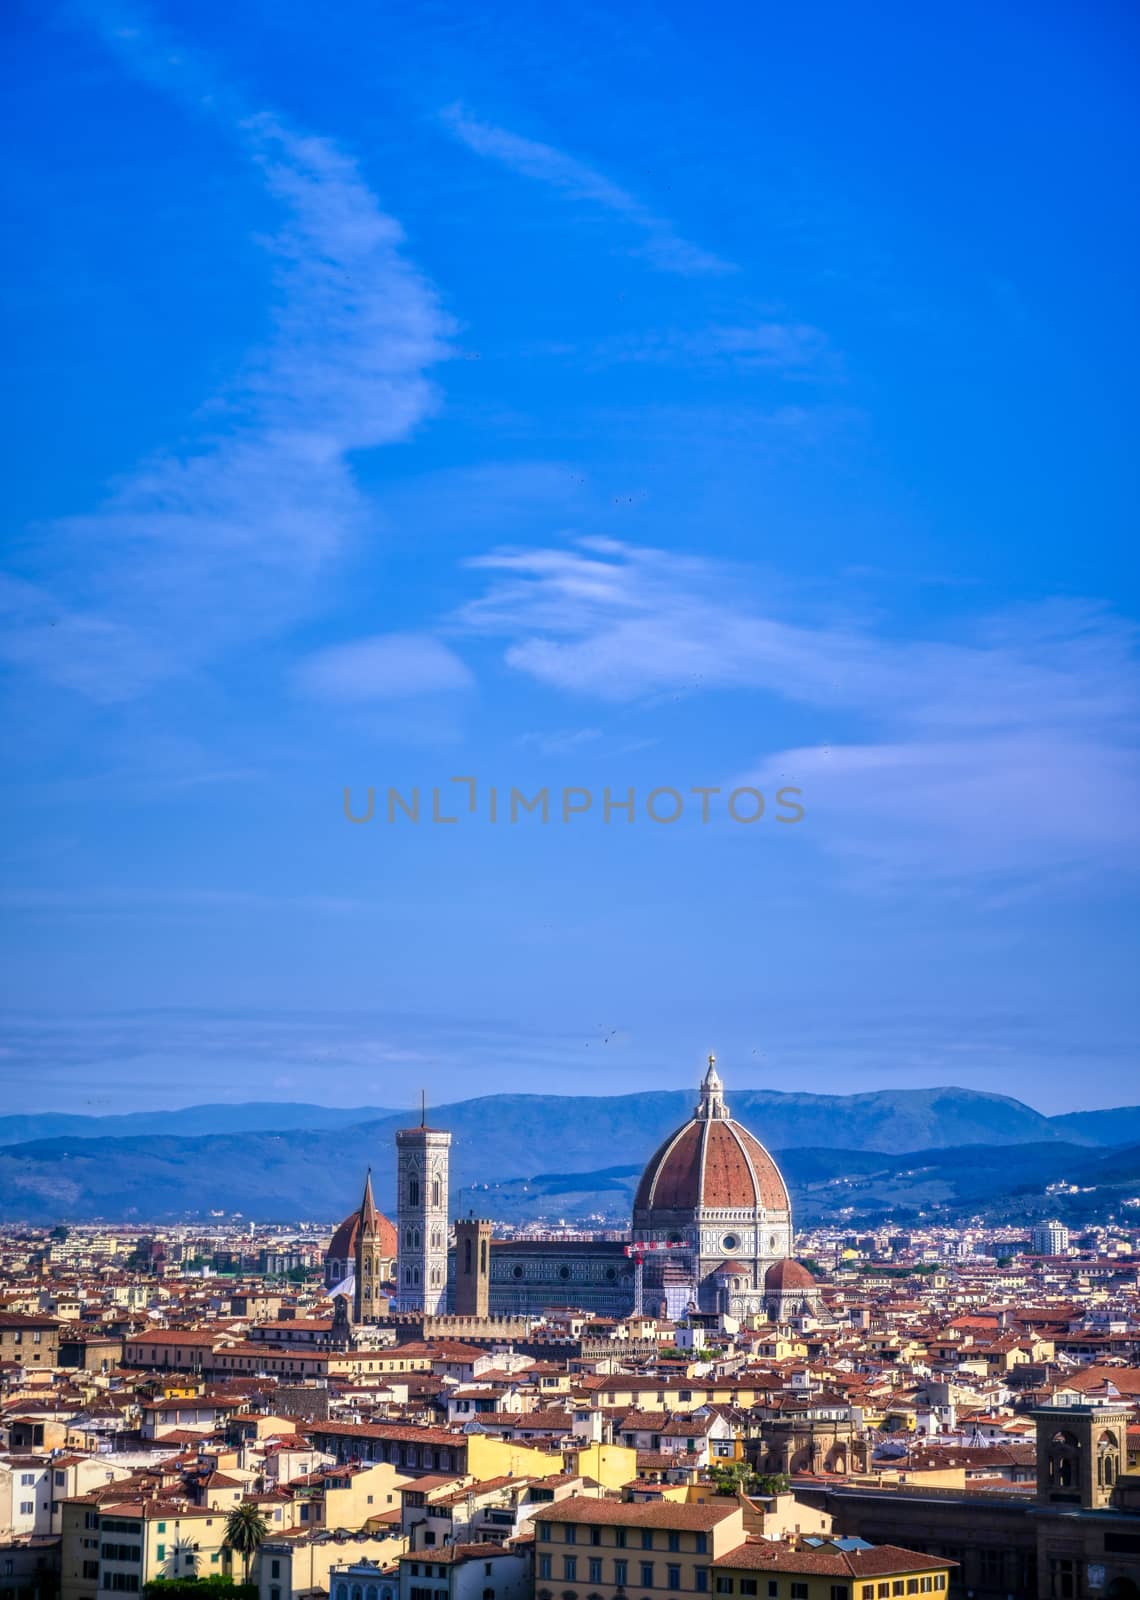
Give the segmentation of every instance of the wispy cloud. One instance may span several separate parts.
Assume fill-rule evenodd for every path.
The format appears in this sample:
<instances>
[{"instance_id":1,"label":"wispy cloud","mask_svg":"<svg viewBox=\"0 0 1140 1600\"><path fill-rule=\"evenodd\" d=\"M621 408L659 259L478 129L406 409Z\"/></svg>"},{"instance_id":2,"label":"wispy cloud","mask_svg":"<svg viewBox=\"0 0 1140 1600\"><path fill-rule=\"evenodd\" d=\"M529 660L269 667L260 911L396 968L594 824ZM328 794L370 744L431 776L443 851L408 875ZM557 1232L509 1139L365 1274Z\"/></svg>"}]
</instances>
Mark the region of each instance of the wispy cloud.
<instances>
[{"instance_id":1,"label":"wispy cloud","mask_svg":"<svg viewBox=\"0 0 1140 1600\"><path fill-rule=\"evenodd\" d=\"M158 453L126 474L98 509L41 530L41 586L15 583L1 598L14 633L7 659L99 700L128 699L157 678L197 663L251 628L272 631L311 604L312 581L373 524L373 513L354 481L349 454L405 439L432 411L437 399L427 371L446 355L450 324L430 283L406 260L399 223L384 213L352 160L328 140L299 133L271 115L246 108L203 62L145 24L100 15L100 32L127 69L222 125L284 218L279 232L264 243L274 269L274 333L215 403L192 445ZM71 595L71 568L59 550L82 550L83 598Z\"/></svg>"},{"instance_id":2,"label":"wispy cloud","mask_svg":"<svg viewBox=\"0 0 1140 1600\"><path fill-rule=\"evenodd\" d=\"M810 795L822 838L854 857L892 862L894 870L1016 872L1140 864L1140 679L1134 627L1094 605L1061 601L966 622L951 639L891 638L857 625L789 620L749 593L746 575L699 558L592 538L561 548L497 551L472 563L493 576L485 592L461 612L459 627L506 639L507 663L554 689L613 703L714 689L759 692L830 716L846 731L842 740L767 753L736 781L799 783Z\"/></svg>"},{"instance_id":3,"label":"wispy cloud","mask_svg":"<svg viewBox=\"0 0 1140 1600\"><path fill-rule=\"evenodd\" d=\"M689 330L673 329L652 331L608 340L594 348L594 354L603 361L656 363L664 365L717 364L728 363L738 367L774 370L789 376L805 376L835 365L825 334L809 324L770 320L732 325L715 325Z\"/></svg>"},{"instance_id":4,"label":"wispy cloud","mask_svg":"<svg viewBox=\"0 0 1140 1600\"><path fill-rule=\"evenodd\" d=\"M474 686L474 676L459 656L434 636L426 634L390 634L355 641L316 653L301 664L297 676L300 691L314 699L349 705L468 690Z\"/></svg>"},{"instance_id":5,"label":"wispy cloud","mask_svg":"<svg viewBox=\"0 0 1140 1600\"><path fill-rule=\"evenodd\" d=\"M452 105L442 113L445 124L474 153L495 161L516 173L549 185L578 200L600 207L623 220L641 235L640 251L658 270L688 276L719 274L735 270L732 265L680 236L671 222L661 217L637 197L586 164L548 144L526 138L468 115L461 105Z\"/></svg>"}]
</instances>

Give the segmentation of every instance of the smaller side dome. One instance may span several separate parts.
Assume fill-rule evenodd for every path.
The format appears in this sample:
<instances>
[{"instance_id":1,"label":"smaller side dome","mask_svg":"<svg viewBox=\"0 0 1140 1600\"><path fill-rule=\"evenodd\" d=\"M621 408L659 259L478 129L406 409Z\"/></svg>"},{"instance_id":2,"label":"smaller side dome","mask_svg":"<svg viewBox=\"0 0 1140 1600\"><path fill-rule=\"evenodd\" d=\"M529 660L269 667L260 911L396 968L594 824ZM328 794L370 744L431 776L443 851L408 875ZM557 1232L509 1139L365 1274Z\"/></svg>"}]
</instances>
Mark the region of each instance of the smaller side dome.
<instances>
[{"instance_id":1,"label":"smaller side dome","mask_svg":"<svg viewBox=\"0 0 1140 1600\"><path fill-rule=\"evenodd\" d=\"M817 1281L809 1270L793 1259L785 1258L773 1264L766 1273L764 1283L766 1292L775 1293L813 1290L818 1287Z\"/></svg>"}]
</instances>

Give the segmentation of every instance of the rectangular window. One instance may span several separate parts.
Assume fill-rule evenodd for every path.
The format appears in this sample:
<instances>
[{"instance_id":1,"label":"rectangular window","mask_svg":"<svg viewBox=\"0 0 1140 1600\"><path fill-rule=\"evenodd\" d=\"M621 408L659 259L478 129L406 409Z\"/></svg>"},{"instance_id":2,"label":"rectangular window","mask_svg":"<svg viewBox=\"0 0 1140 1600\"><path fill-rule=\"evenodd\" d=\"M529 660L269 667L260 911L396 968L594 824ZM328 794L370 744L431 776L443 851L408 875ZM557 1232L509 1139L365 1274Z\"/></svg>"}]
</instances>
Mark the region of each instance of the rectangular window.
<instances>
[{"instance_id":1,"label":"rectangular window","mask_svg":"<svg viewBox=\"0 0 1140 1600\"><path fill-rule=\"evenodd\" d=\"M707 1551L707 1535L701 1531L696 1534L696 1550L698 1554L705 1554Z\"/></svg>"},{"instance_id":2,"label":"rectangular window","mask_svg":"<svg viewBox=\"0 0 1140 1600\"><path fill-rule=\"evenodd\" d=\"M642 1587L647 1588L653 1587L654 1581L654 1572L653 1563L649 1562L643 1562L640 1567Z\"/></svg>"},{"instance_id":3,"label":"rectangular window","mask_svg":"<svg viewBox=\"0 0 1140 1600\"><path fill-rule=\"evenodd\" d=\"M552 1575L551 1570L552 1559L550 1555L544 1554L539 1557L539 1575L541 1579L550 1580Z\"/></svg>"},{"instance_id":4,"label":"rectangular window","mask_svg":"<svg viewBox=\"0 0 1140 1600\"><path fill-rule=\"evenodd\" d=\"M667 1568L667 1587L673 1591L679 1591L681 1587L681 1569L679 1565L670 1564Z\"/></svg>"},{"instance_id":5,"label":"rectangular window","mask_svg":"<svg viewBox=\"0 0 1140 1600\"><path fill-rule=\"evenodd\" d=\"M677 1553L680 1549L680 1536L678 1532L668 1532L668 1551Z\"/></svg>"},{"instance_id":6,"label":"rectangular window","mask_svg":"<svg viewBox=\"0 0 1140 1600\"><path fill-rule=\"evenodd\" d=\"M576 1543L576 1526L572 1524L564 1526L564 1539L566 1543L571 1544Z\"/></svg>"},{"instance_id":7,"label":"rectangular window","mask_svg":"<svg viewBox=\"0 0 1140 1600\"><path fill-rule=\"evenodd\" d=\"M601 1544L601 1530L598 1526L590 1529L590 1543L596 1546Z\"/></svg>"},{"instance_id":8,"label":"rectangular window","mask_svg":"<svg viewBox=\"0 0 1140 1600\"><path fill-rule=\"evenodd\" d=\"M695 1570L695 1587L697 1592L702 1593L706 1593L708 1589L708 1570L702 1567Z\"/></svg>"},{"instance_id":9,"label":"rectangular window","mask_svg":"<svg viewBox=\"0 0 1140 1600\"><path fill-rule=\"evenodd\" d=\"M643 1549L653 1549L653 1533L651 1529L642 1529L641 1544Z\"/></svg>"},{"instance_id":10,"label":"rectangular window","mask_svg":"<svg viewBox=\"0 0 1140 1600\"><path fill-rule=\"evenodd\" d=\"M615 1529L615 1542L618 1548L625 1548L627 1541L627 1530L623 1527L619 1527Z\"/></svg>"},{"instance_id":11,"label":"rectangular window","mask_svg":"<svg viewBox=\"0 0 1140 1600\"><path fill-rule=\"evenodd\" d=\"M163 1543L159 1543L156 1548L156 1559L161 1562L165 1559L165 1546Z\"/></svg>"},{"instance_id":12,"label":"rectangular window","mask_svg":"<svg viewBox=\"0 0 1140 1600\"><path fill-rule=\"evenodd\" d=\"M734 1591L734 1581L732 1578L718 1575L716 1582L716 1592L719 1594L732 1594Z\"/></svg>"},{"instance_id":13,"label":"rectangular window","mask_svg":"<svg viewBox=\"0 0 1140 1600\"><path fill-rule=\"evenodd\" d=\"M794 1581L790 1584L790 1590L791 1600L808 1600L809 1592L808 1584L804 1582Z\"/></svg>"},{"instance_id":14,"label":"rectangular window","mask_svg":"<svg viewBox=\"0 0 1140 1600\"><path fill-rule=\"evenodd\" d=\"M550 1539L550 1524L544 1521L538 1523L538 1538L540 1542L548 1542Z\"/></svg>"},{"instance_id":15,"label":"rectangular window","mask_svg":"<svg viewBox=\"0 0 1140 1600\"><path fill-rule=\"evenodd\" d=\"M777 1580L769 1579L767 1591L770 1600L775 1600L779 1593L779 1586Z\"/></svg>"},{"instance_id":16,"label":"rectangular window","mask_svg":"<svg viewBox=\"0 0 1140 1600\"><path fill-rule=\"evenodd\" d=\"M742 1596L758 1596L758 1582L756 1579L740 1578L740 1592Z\"/></svg>"},{"instance_id":17,"label":"rectangular window","mask_svg":"<svg viewBox=\"0 0 1140 1600\"><path fill-rule=\"evenodd\" d=\"M849 1587L845 1584L834 1584L830 1586L830 1600L849 1600Z\"/></svg>"},{"instance_id":18,"label":"rectangular window","mask_svg":"<svg viewBox=\"0 0 1140 1600\"><path fill-rule=\"evenodd\" d=\"M576 1556L565 1556L563 1559L563 1576L566 1581L571 1582L576 1580L577 1566L577 1560Z\"/></svg>"},{"instance_id":19,"label":"rectangular window","mask_svg":"<svg viewBox=\"0 0 1140 1600\"><path fill-rule=\"evenodd\" d=\"M614 1579L615 1587L620 1588L625 1588L627 1580L628 1562L625 1560L614 1560Z\"/></svg>"},{"instance_id":20,"label":"rectangular window","mask_svg":"<svg viewBox=\"0 0 1140 1600\"><path fill-rule=\"evenodd\" d=\"M26 1516L33 1514L34 1510L34 1501L20 1502L20 1514Z\"/></svg>"},{"instance_id":21,"label":"rectangular window","mask_svg":"<svg viewBox=\"0 0 1140 1600\"><path fill-rule=\"evenodd\" d=\"M600 1558L591 1558L589 1564L589 1582L597 1584L602 1582L602 1562Z\"/></svg>"}]
</instances>

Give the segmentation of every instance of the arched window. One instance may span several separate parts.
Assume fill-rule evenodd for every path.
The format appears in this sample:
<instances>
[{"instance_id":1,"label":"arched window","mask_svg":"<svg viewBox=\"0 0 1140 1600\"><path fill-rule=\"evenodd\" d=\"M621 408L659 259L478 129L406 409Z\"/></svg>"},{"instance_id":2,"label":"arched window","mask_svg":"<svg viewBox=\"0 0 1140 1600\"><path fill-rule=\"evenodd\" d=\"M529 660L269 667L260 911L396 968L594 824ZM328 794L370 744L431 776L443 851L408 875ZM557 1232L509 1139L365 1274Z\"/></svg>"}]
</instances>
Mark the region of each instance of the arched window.
<instances>
[{"instance_id":1,"label":"arched window","mask_svg":"<svg viewBox=\"0 0 1140 1600\"><path fill-rule=\"evenodd\" d=\"M1050 1440L1048 1460L1048 1480L1050 1488L1060 1490L1072 1489L1078 1482L1079 1442L1073 1434L1065 1430L1057 1430Z\"/></svg>"},{"instance_id":2,"label":"arched window","mask_svg":"<svg viewBox=\"0 0 1140 1600\"><path fill-rule=\"evenodd\" d=\"M418 1267L413 1268L413 1283L417 1285L420 1283L420 1271Z\"/></svg>"},{"instance_id":3,"label":"arched window","mask_svg":"<svg viewBox=\"0 0 1140 1600\"><path fill-rule=\"evenodd\" d=\"M488 1248L486 1239L482 1239L480 1246L480 1270L481 1274L486 1275L488 1268Z\"/></svg>"},{"instance_id":4,"label":"arched window","mask_svg":"<svg viewBox=\"0 0 1140 1600\"><path fill-rule=\"evenodd\" d=\"M418 1178L414 1177L409 1178L408 1191L408 1202L411 1207L418 1207L420 1202L420 1188Z\"/></svg>"},{"instance_id":5,"label":"arched window","mask_svg":"<svg viewBox=\"0 0 1140 1600\"><path fill-rule=\"evenodd\" d=\"M464 1270L465 1274L470 1275L472 1271L472 1242L470 1237L466 1237L464 1245Z\"/></svg>"},{"instance_id":6,"label":"arched window","mask_svg":"<svg viewBox=\"0 0 1140 1600\"><path fill-rule=\"evenodd\" d=\"M420 1231L417 1227L414 1231L413 1241L414 1247L418 1249L421 1243L421 1236Z\"/></svg>"},{"instance_id":7,"label":"arched window","mask_svg":"<svg viewBox=\"0 0 1140 1600\"><path fill-rule=\"evenodd\" d=\"M413 1232L410 1227L405 1230L405 1246L410 1249L413 1244Z\"/></svg>"},{"instance_id":8,"label":"arched window","mask_svg":"<svg viewBox=\"0 0 1140 1600\"><path fill-rule=\"evenodd\" d=\"M440 1181L437 1177L433 1182L432 1189L432 1203L433 1207L439 1207L441 1203L441 1186Z\"/></svg>"}]
</instances>

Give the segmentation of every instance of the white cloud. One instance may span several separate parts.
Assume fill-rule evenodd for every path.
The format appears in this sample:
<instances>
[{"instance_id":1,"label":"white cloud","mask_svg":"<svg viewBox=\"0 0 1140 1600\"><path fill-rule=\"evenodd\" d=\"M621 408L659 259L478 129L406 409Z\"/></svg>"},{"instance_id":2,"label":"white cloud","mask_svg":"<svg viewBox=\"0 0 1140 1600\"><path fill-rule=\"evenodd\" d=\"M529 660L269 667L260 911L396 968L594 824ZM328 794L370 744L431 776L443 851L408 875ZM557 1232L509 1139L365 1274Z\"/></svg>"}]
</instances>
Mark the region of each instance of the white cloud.
<instances>
[{"instance_id":1,"label":"white cloud","mask_svg":"<svg viewBox=\"0 0 1140 1600\"><path fill-rule=\"evenodd\" d=\"M298 669L298 685L309 697L325 701L357 705L380 701L467 690L474 685L473 675L459 656L436 638L425 634L392 634L363 639L321 651L308 658Z\"/></svg>"},{"instance_id":2,"label":"white cloud","mask_svg":"<svg viewBox=\"0 0 1140 1600\"><path fill-rule=\"evenodd\" d=\"M659 270L686 276L721 274L735 269L728 263L679 236L670 222L660 217L636 197L584 163L547 144L525 138L469 116L460 105L454 105L443 111L443 119L452 131L472 152L496 161L519 174L550 185L579 200L594 204L626 221L642 235L641 253Z\"/></svg>"},{"instance_id":3,"label":"white cloud","mask_svg":"<svg viewBox=\"0 0 1140 1600\"><path fill-rule=\"evenodd\" d=\"M129 698L157 678L199 662L238 637L277 628L311 605L313 582L373 520L352 475L349 454L404 439L431 413L437 401L427 370L446 355L450 324L429 282L405 259L400 225L382 211L352 160L327 140L299 134L271 116L246 111L204 65L146 28L101 21L103 36L130 69L222 124L284 214L283 228L265 243L275 272L274 332L212 409L217 422L187 448L158 453L127 474L98 509L44 529L40 562L60 571L50 596L8 591L18 633L8 658L97 699ZM67 598L75 566L82 570L84 603ZM68 649L60 649L60 620L66 619Z\"/></svg>"},{"instance_id":4,"label":"white cloud","mask_svg":"<svg viewBox=\"0 0 1140 1600\"><path fill-rule=\"evenodd\" d=\"M460 627L506 639L506 659L513 668L558 690L614 703L710 689L763 692L794 705L831 713L837 727L874 730L829 746L810 745L766 755L734 781L770 787L778 780L804 788L816 821L816 836L838 850L895 872L1055 872L1077 867L1140 864L1140 684L1133 627L1094 606L1058 601L963 627L954 639L888 638L854 625L786 620L750 593L747 574L696 558L595 539L560 548L497 551L472 564L493 576L485 592L459 614Z\"/></svg>"}]
</instances>

